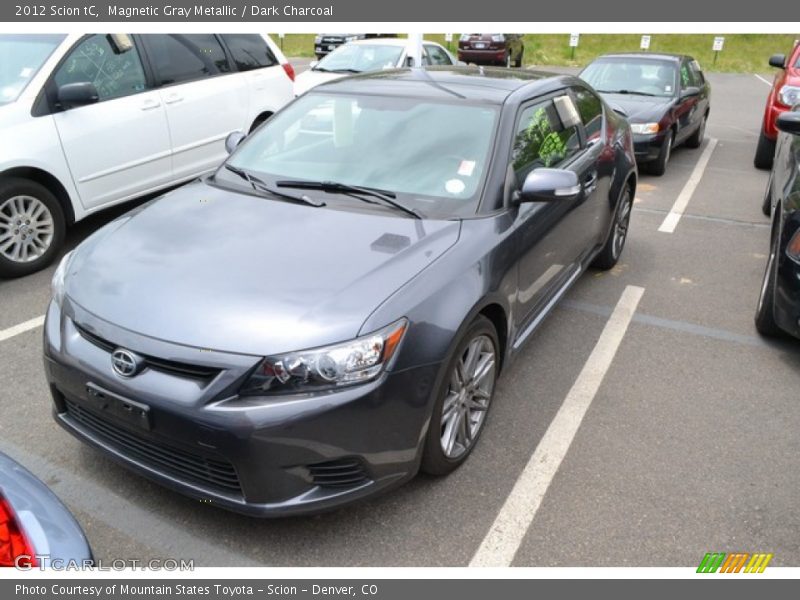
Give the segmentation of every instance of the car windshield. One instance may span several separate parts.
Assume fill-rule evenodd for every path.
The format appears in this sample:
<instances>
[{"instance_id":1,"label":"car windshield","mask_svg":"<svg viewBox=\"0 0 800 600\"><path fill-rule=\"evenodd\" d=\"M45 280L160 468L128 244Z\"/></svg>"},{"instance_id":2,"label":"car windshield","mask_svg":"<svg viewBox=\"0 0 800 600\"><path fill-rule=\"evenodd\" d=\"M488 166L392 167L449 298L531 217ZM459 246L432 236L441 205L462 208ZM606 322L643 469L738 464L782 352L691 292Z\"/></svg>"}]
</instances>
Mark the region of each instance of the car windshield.
<instances>
[{"instance_id":1,"label":"car windshield","mask_svg":"<svg viewBox=\"0 0 800 600\"><path fill-rule=\"evenodd\" d=\"M0 96L0 105L7 104L15 101L50 55L66 36L59 34L1 34L0 39Z\"/></svg>"},{"instance_id":2,"label":"car windshield","mask_svg":"<svg viewBox=\"0 0 800 600\"><path fill-rule=\"evenodd\" d=\"M246 139L227 163L255 174L273 184L281 180L322 181L382 190L396 194L399 201L426 216L453 216L474 213L482 183L487 168L499 109L490 105L407 97L311 93L298 99L271 119L252 136Z\"/></svg>"},{"instance_id":3,"label":"car windshield","mask_svg":"<svg viewBox=\"0 0 800 600\"><path fill-rule=\"evenodd\" d=\"M674 62L649 59L625 58L610 58L595 60L579 75L599 92L604 93L624 93L647 96L670 97L674 96L676 90L677 68Z\"/></svg>"},{"instance_id":4,"label":"car windshield","mask_svg":"<svg viewBox=\"0 0 800 600\"><path fill-rule=\"evenodd\" d=\"M316 65L315 70L338 71L353 71L360 72L397 67L404 47L395 45L363 44L347 44L337 49L326 56Z\"/></svg>"}]
</instances>

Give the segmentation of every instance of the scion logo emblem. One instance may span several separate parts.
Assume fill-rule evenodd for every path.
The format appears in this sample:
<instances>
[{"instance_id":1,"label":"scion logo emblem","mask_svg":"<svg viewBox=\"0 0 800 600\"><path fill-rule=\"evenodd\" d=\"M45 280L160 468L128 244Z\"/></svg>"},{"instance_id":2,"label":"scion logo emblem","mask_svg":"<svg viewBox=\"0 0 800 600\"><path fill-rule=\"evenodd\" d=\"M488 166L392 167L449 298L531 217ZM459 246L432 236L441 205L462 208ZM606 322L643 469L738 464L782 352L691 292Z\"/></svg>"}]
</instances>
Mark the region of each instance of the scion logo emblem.
<instances>
[{"instance_id":1,"label":"scion logo emblem","mask_svg":"<svg viewBox=\"0 0 800 600\"><path fill-rule=\"evenodd\" d=\"M118 348L111 354L112 369L119 375L125 377L131 377L138 373L141 366L141 359L131 352L124 349Z\"/></svg>"}]
</instances>

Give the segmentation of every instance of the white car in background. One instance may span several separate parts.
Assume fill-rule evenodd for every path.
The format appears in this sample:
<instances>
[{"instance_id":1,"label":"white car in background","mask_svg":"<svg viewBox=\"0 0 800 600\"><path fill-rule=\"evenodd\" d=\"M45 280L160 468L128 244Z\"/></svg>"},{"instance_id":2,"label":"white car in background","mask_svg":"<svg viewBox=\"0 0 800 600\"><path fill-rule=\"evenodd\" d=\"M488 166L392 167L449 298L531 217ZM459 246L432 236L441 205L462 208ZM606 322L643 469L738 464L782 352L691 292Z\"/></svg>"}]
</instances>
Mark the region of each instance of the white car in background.
<instances>
[{"instance_id":1,"label":"white car in background","mask_svg":"<svg viewBox=\"0 0 800 600\"><path fill-rule=\"evenodd\" d=\"M312 62L309 69L295 77L294 93L297 97L319 84L356 73L406 66L411 46L410 40L401 38L381 38L351 41L339 47L317 62ZM425 40L423 44L423 64L428 65L453 65L460 64L454 56L439 44Z\"/></svg>"},{"instance_id":2,"label":"white car in background","mask_svg":"<svg viewBox=\"0 0 800 600\"><path fill-rule=\"evenodd\" d=\"M250 131L291 100L294 71L277 46L266 36L254 34L70 34L0 34L0 136L6 142L0 145L0 277L22 276L47 266L57 254L68 226L101 209L196 178L218 166L226 156L225 139L233 130Z\"/></svg>"}]
</instances>

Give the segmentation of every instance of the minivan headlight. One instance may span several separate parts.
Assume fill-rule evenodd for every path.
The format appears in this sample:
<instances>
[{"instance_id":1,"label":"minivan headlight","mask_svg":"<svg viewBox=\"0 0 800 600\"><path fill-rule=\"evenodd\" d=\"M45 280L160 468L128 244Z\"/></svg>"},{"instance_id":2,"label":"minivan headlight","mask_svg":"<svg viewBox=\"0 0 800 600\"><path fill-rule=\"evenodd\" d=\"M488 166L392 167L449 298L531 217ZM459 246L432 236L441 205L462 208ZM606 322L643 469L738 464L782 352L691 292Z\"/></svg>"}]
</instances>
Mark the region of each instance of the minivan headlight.
<instances>
[{"instance_id":1,"label":"minivan headlight","mask_svg":"<svg viewBox=\"0 0 800 600\"><path fill-rule=\"evenodd\" d=\"M800 87L785 85L781 87L778 95L780 102L786 106L792 107L799 103L800 103Z\"/></svg>"},{"instance_id":2,"label":"minivan headlight","mask_svg":"<svg viewBox=\"0 0 800 600\"><path fill-rule=\"evenodd\" d=\"M378 377L394 355L407 328L407 319L402 319L378 331L346 342L324 347L267 357L261 362L240 391L240 395L257 395L319 391L367 382Z\"/></svg>"},{"instance_id":3,"label":"minivan headlight","mask_svg":"<svg viewBox=\"0 0 800 600\"><path fill-rule=\"evenodd\" d=\"M67 271L74 254L74 250L67 253L61 260L53 275L51 282L51 288L53 300L55 301L56 305L61 306L65 292L65 280Z\"/></svg>"}]
</instances>

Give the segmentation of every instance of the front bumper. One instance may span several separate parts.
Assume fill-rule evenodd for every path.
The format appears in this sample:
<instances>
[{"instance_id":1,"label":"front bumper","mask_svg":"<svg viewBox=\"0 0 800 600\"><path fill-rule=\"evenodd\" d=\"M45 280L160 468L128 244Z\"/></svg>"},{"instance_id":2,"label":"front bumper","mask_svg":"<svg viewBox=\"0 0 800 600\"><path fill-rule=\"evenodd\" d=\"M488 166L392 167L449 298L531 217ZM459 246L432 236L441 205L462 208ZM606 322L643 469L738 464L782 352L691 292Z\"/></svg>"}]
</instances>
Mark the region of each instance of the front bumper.
<instances>
[{"instance_id":1,"label":"front bumper","mask_svg":"<svg viewBox=\"0 0 800 600\"><path fill-rule=\"evenodd\" d=\"M653 161L657 159L661 151L665 137L666 131L661 131L655 134L633 134L634 146L634 151L637 162L642 163Z\"/></svg>"},{"instance_id":2,"label":"front bumper","mask_svg":"<svg viewBox=\"0 0 800 600\"><path fill-rule=\"evenodd\" d=\"M63 314L51 303L44 331L44 364L54 401L56 421L65 429L127 467L159 483L203 502L253 516L277 516L318 512L363 498L404 482L417 474L421 444L431 406L431 392L438 367L434 365L384 374L373 382L324 394L240 399L235 392L259 358L209 353L203 366L222 367L209 382L148 368L136 376L125 380L112 372L109 349L100 347L95 338L87 338L86 331L141 354L197 364L199 351L179 347L154 349L146 340L127 334L71 305ZM148 410L146 423L119 415L116 397Z\"/></svg>"}]
</instances>

